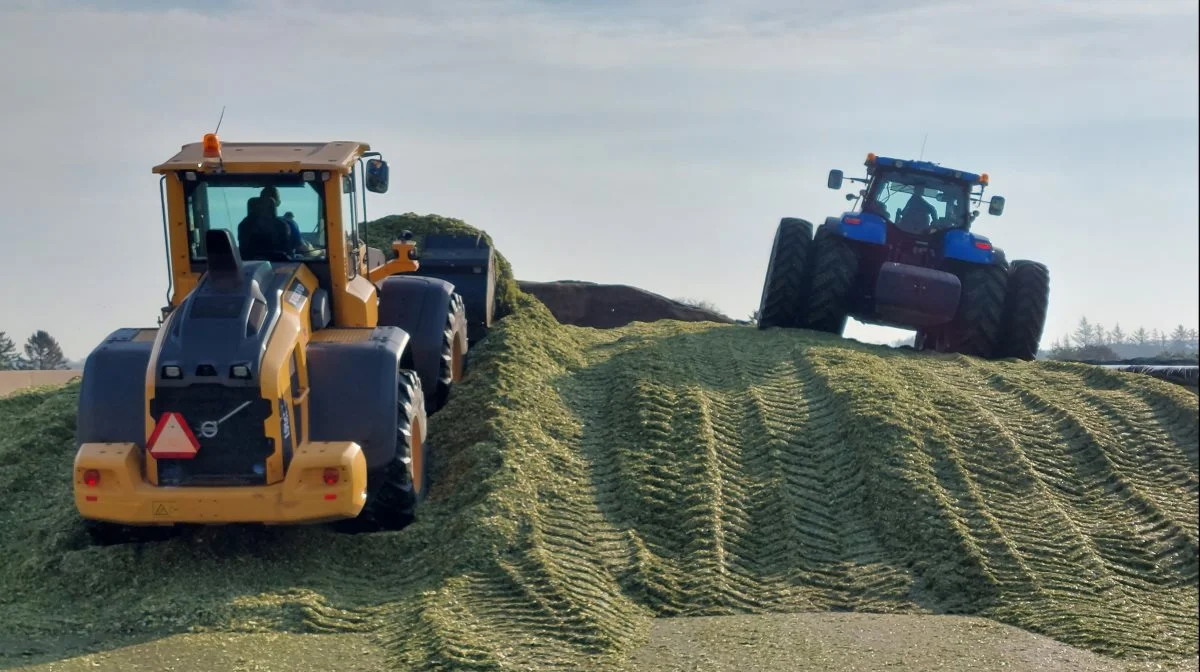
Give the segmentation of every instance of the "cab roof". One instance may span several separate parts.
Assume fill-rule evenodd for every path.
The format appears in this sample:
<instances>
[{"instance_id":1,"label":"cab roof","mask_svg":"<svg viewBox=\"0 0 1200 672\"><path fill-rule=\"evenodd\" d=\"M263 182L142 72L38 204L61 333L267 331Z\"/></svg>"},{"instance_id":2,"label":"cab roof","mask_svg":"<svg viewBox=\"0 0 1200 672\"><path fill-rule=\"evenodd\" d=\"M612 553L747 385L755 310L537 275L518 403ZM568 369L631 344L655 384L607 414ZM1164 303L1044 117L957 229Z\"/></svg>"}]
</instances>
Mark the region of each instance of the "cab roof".
<instances>
[{"instance_id":1,"label":"cab roof","mask_svg":"<svg viewBox=\"0 0 1200 672\"><path fill-rule=\"evenodd\" d=\"M867 165L871 167L883 167L921 172L963 181L971 185L987 184L986 174L980 174L944 167L938 164L926 161L914 161L881 156L876 157L872 155L868 160Z\"/></svg>"},{"instance_id":2,"label":"cab roof","mask_svg":"<svg viewBox=\"0 0 1200 672\"><path fill-rule=\"evenodd\" d=\"M355 160L364 152L370 150L367 143L351 141L311 142L222 142L220 146L221 159L226 170L241 170L275 172L293 172L305 170L345 170L350 168ZM204 142L184 144L180 151L166 161L153 168L154 174L177 170L203 170L206 163L210 165L218 164L218 159L204 156Z\"/></svg>"}]
</instances>

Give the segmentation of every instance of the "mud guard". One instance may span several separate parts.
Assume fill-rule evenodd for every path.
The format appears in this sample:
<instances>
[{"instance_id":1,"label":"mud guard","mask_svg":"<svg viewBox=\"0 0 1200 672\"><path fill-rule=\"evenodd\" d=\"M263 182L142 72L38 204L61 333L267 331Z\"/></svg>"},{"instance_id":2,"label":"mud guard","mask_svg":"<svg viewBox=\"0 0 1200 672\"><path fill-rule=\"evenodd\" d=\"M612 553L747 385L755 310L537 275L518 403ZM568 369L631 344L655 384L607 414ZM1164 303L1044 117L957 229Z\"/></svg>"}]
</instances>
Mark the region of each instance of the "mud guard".
<instances>
[{"instance_id":1,"label":"mud guard","mask_svg":"<svg viewBox=\"0 0 1200 672\"><path fill-rule=\"evenodd\" d=\"M419 268L413 275L444 280L453 284L455 290L463 299L466 313L468 346L472 347L486 336L494 320L496 273L494 250L481 235L430 234L426 236L419 247Z\"/></svg>"},{"instance_id":2,"label":"mud guard","mask_svg":"<svg viewBox=\"0 0 1200 672\"><path fill-rule=\"evenodd\" d=\"M76 447L86 443L133 443L141 447L146 441L145 392L146 368L150 360L156 329L123 328L113 332L89 354L84 367L78 403L75 437Z\"/></svg>"},{"instance_id":3,"label":"mud guard","mask_svg":"<svg viewBox=\"0 0 1200 672\"><path fill-rule=\"evenodd\" d=\"M384 466L392 460L397 446L396 429L400 365L410 341L408 333L393 326L381 326L371 330L369 338L351 342L325 341L310 342L306 349L310 392L309 415L309 441L355 441L362 447L368 470Z\"/></svg>"},{"instance_id":4,"label":"mud guard","mask_svg":"<svg viewBox=\"0 0 1200 672\"><path fill-rule=\"evenodd\" d=\"M457 287L449 282L435 277L425 277L413 274L390 276L382 280L378 285L379 303L378 325L399 327L409 334L413 363L412 368L418 373L428 403L436 390L440 372L444 329L448 320L451 294L457 291Z\"/></svg>"}]
</instances>

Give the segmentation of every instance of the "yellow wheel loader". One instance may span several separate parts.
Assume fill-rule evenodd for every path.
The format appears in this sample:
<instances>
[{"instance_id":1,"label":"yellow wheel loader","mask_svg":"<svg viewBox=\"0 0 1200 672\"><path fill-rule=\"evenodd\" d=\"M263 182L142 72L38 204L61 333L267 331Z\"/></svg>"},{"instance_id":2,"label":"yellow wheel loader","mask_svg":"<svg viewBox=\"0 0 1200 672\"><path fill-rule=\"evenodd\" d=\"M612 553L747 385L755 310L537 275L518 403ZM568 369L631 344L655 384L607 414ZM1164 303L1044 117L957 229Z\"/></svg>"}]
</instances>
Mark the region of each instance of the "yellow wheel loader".
<instances>
[{"instance_id":1,"label":"yellow wheel loader","mask_svg":"<svg viewBox=\"0 0 1200 672\"><path fill-rule=\"evenodd\" d=\"M390 260L361 242L367 195L388 189L388 164L364 142L224 143L212 132L153 169L159 175L170 285L158 327L114 330L87 358L81 383L73 476L76 506L96 543L114 543L169 525L242 523L285 524L349 521L369 529L396 529L407 524L427 490L427 418L445 403L451 386L462 377L468 349L491 327L495 279L494 252L476 237L431 236L433 248L417 254L410 233L392 244L397 256Z\"/></svg>"}]
</instances>

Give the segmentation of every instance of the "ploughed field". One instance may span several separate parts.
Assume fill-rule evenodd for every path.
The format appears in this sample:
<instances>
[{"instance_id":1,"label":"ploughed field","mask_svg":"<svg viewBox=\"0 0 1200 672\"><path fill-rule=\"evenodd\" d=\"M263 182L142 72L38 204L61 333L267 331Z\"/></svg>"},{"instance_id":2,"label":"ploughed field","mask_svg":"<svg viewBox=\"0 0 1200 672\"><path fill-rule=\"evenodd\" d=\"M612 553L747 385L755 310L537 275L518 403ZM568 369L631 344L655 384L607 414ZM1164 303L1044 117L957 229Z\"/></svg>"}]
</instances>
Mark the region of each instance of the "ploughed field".
<instances>
[{"instance_id":1,"label":"ploughed field","mask_svg":"<svg viewBox=\"0 0 1200 672\"><path fill-rule=\"evenodd\" d=\"M203 529L151 544L90 547L76 517L69 489L76 385L0 398L0 665L38 664L191 631L217 637L270 632L282 655L297 655L285 633L345 635L347 666L363 641L364 669L597 669L624 666L650 636L653 617L775 612L951 613L981 616L1105 655L1178 659L1198 652L1198 408L1193 392L1147 376L1076 364L993 362L865 345L804 331L766 331L738 325L663 321L602 330L560 325L534 298L518 294L509 314L472 356L472 371L429 427L433 489L416 522L401 532L344 536L325 527Z\"/></svg>"}]
</instances>

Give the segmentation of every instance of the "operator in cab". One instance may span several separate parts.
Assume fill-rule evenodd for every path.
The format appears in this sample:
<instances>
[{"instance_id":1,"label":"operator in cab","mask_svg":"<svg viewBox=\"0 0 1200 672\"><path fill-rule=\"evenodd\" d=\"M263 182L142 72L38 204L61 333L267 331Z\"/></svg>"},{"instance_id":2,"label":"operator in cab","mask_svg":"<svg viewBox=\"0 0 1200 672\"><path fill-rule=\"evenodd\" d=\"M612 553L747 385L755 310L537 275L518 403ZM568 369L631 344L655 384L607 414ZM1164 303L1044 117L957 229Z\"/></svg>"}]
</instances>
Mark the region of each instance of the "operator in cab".
<instances>
[{"instance_id":1,"label":"operator in cab","mask_svg":"<svg viewBox=\"0 0 1200 672\"><path fill-rule=\"evenodd\" d=\"M924 187L916 186L912 195L904 207L897 223L903 230L912 231L924 231L930 228L932 224L938 217L936 209L924 198Z\"/></svg>"},{"instance_id":2,"label":"operator in cab","mask_svg":"<svg viewBox=\"0 0 1200 672\"><path fill-rule=\"evenodd\" d=\"M247 216L238 224L238 237L240 251L244 259L269 260L281 257L290 258L296 254L307 254L313 251L313 247L303 240L297 222L292 218L281 217L276 213L281 201L277 186L267 186L262 189L259 196L247 200Z\"/></svg>"}]
</instances>

